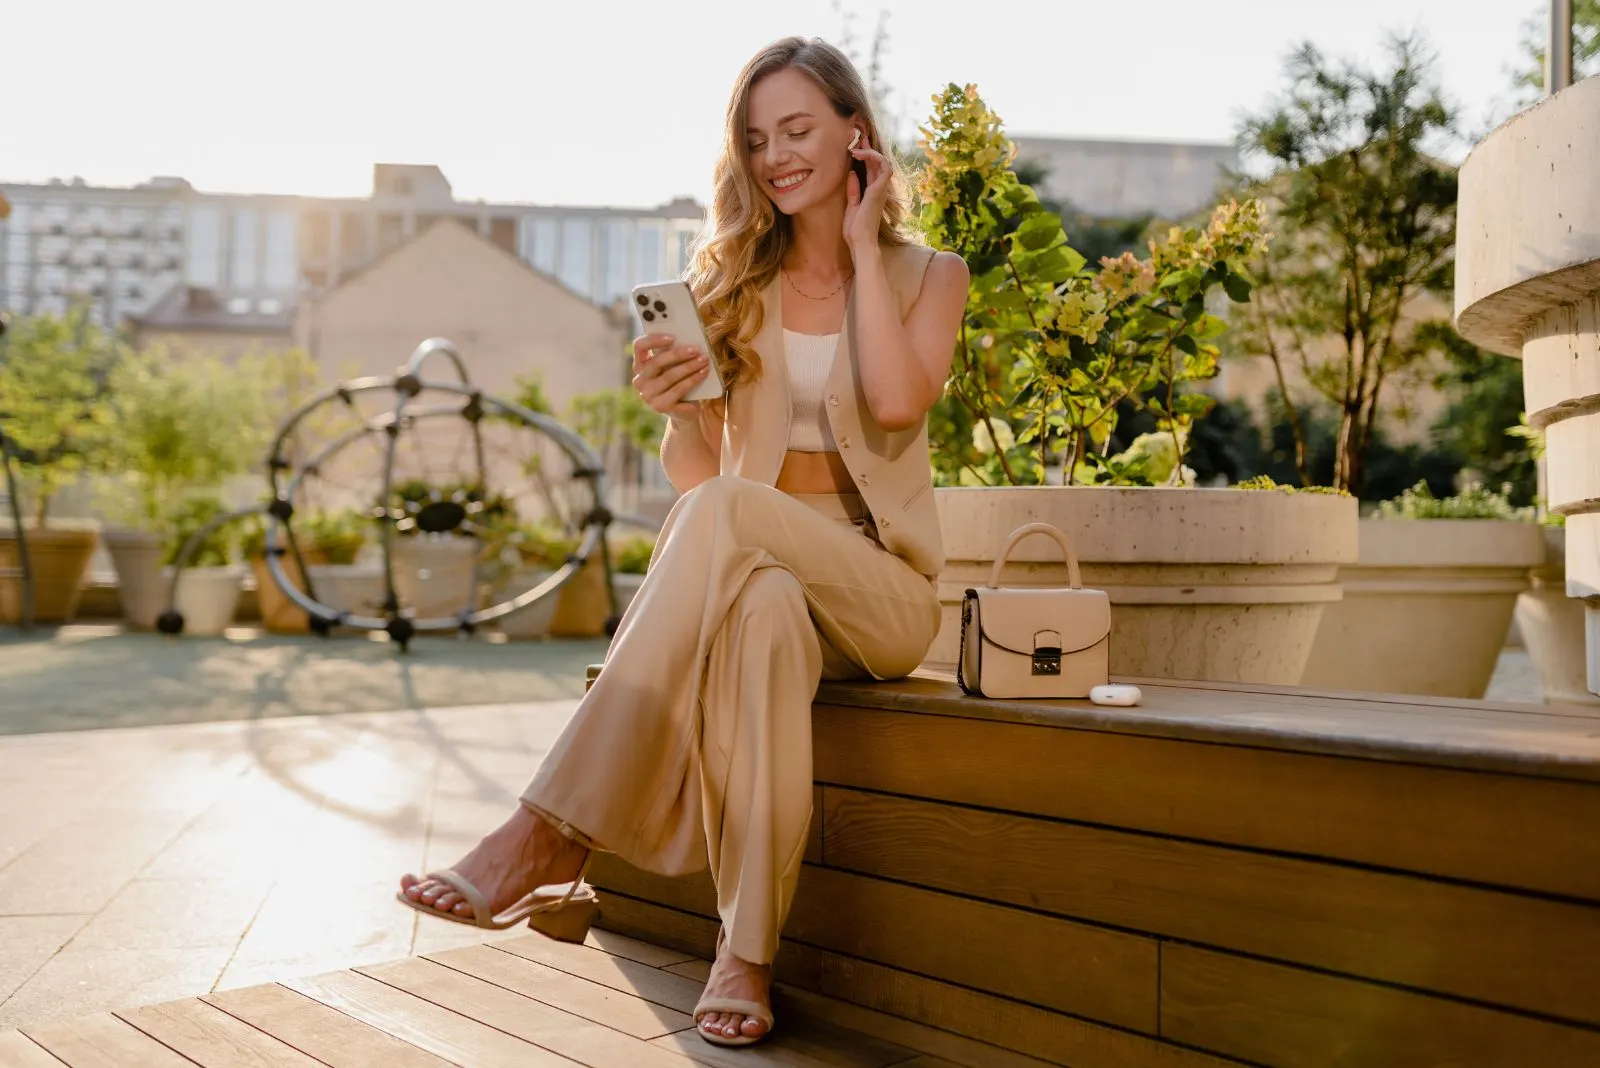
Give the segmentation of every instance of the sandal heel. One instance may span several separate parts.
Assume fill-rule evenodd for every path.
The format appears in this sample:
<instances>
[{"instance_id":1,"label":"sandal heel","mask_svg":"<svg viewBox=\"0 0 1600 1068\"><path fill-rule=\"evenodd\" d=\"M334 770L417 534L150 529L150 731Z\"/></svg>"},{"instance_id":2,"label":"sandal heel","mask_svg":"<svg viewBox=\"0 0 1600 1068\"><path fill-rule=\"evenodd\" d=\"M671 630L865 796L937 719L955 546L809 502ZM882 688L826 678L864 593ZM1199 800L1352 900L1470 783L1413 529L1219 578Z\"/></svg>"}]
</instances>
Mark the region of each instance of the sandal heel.
<instances>
[{"instance_id":1,"label":"sandal heel","mask_svg":"<svg viewBox=\"0 0 1600 1068\"><path fill-rule=\"evenodd\" d=\"M552 939L567 943L582 944L599 914L598 900L591 899L570 901L549 909L536 912L528 918L528 926L533 930Z\"/></svg>"}]
</instances>

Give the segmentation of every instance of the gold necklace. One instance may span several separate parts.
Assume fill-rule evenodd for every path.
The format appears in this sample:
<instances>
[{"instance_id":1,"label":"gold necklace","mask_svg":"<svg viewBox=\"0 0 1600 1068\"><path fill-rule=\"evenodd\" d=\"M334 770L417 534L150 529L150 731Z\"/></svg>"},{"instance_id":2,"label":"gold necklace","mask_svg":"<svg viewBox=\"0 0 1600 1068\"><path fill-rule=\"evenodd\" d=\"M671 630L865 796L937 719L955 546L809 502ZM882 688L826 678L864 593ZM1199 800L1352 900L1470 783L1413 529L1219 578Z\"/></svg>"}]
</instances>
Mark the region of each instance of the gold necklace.
<instances>
[{"instance_id":1,"label":"gold necklace","mask_svg":"<svg viewBox=\"0 0 1600 1068\"><path fill-rule=\"evenodd\" d=\"M812 296L801 289L788 274L785 268L780 267L780 271L791 287L801 296L814 301L823 301L829 299L843 289L853 278L853 272L843 280L840 284L827 294L821 297Z\"/></svg>"}]
</instances>

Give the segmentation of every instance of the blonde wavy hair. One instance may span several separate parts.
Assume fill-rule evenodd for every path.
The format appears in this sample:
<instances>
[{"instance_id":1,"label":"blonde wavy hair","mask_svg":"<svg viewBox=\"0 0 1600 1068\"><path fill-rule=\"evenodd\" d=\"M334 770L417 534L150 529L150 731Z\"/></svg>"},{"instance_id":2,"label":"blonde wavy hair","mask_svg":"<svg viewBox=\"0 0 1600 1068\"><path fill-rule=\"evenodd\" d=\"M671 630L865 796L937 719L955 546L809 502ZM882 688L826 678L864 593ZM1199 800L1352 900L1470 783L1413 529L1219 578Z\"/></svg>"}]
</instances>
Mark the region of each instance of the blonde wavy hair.
<instances>
[{"instance_id":1,"label":"blonde wavy hair","mask_svg":"<svg viewBox=\"0 0 1600 1068\"><path fill-rule=\"evenodd\" d=\"M748 104L753 86L766 76L791 67L806 73L824 91L838 116L857 119L867 127L867 143L881 150L891 165L889 194L879 228L879 244L893 246L913 243L906 222L910 204L905 180L891 151L885 149L865 85L848 56L824 40L794 36L774 42L755 55L739 74L727 110L724 140L714 171L714 192L707 222L693 249L687 276L725 384L755 380L761 375L761 361L751 342L763 324L762 292L776 274L793 237L790 218L778 212L752 176L747 144Z\"/></svg>"}]
</instances>

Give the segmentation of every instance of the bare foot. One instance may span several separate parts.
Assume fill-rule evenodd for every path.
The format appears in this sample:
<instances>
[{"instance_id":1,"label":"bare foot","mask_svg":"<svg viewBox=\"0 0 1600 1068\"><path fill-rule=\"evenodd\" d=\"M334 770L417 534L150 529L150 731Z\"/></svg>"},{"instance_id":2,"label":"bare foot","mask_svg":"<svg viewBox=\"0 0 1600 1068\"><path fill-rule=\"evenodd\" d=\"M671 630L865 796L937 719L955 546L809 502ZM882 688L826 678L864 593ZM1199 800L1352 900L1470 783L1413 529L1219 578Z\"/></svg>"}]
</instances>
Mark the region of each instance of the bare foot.
<instances>
[{"instance_id":1,"label":"bare foot","mask_svg":"<svg viewBox=\"0 0 1600 1068\"><path fill-rule=\"evenodd\" d=\"M570 882L579 877L586 854L585 848L560 834L551 824L520 805L512 815L451 868L479 889L489 904L491 915L496 915L541 886ZM408 874L401 877L401 890L410 900L465 919L473 919L473 907L457 892L441 881Z\"/></svg>"},{"instance_id":2,"label":"bare foot","mask_svg":"<svg viewBox=\"0 0 1600 1068\"><path fill-rule=\"evenodd\" d=\"M722 942L704 992L707 998L725 998L756 1002L762 1005L770 1005L772 973L771 964L753 964L735 956ZM697 1018L698 1027L704 1032L730 1039L739 1037L760 1038L766 1034L767 1026L763 1021L737 1013L721 1012L708 1012Z\"/></svg>"}]
</instances>

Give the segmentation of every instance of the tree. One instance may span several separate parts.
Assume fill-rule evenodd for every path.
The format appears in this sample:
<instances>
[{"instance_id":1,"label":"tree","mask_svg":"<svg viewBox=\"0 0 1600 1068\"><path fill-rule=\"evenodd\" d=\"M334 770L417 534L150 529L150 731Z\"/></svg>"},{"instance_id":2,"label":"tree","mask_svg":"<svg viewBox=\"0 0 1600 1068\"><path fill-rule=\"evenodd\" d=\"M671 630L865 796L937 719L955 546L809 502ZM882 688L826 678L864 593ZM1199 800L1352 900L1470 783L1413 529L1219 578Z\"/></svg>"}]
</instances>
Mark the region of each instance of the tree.
<instances>
[{"instance_id":1,"label":"tree","mask_svg":"<svg viewBox=\"0 0 1600 1068\"><path fill-rule=\"evenodd\" d=\"M1271 359L1296 437L1296 464L1303 484L1311 483L1305 428L1287 382L1286 365L1295 367L1338 414L1333 485L1359 495L1387 384L1422 371L1441 335L1423 328L1419 299L1431 294L1448 302L1452 291L1457 189L1457 172L1430 153L1456 137L1456 120L1432 76L1430 59L1416 37L1390 40L1387 65L1378 71L1327 59L1309 43L1300 47L1287 62L1288 89L1267 111L1246 120L1241 135L1246 150L1261 166L1254 194L1271 204L1274 239L1256 267L1260 298L1240 311L1236 324L1243 351Z\"/></svg>"},{"instance_id":2,"label":"tree","mask_svg":"<svg viewBox=\"0 0 1600 1068\"><path fill-rule=\"evenodd\" d=\"M104 398L103 379L115 355L116 343L89 320L87 307L77 306L65 316L43 315L25 317L10 325L0 340L0 431L9 439L38 524L45 526L53 496L79 478L96 461L103 446L109 415Z\"/></svg>"},{"instance_id":3,"label":"tree","mask_svg":"<svg viewBox=\"0 0 1600 1068\"><path fill-rule=\"evenodd\" d=\"M1154 231L1155 215L1149 212L1132 216L1098 216L1077 210L1070 202L1054 198L1039 190L1050 173L1049 164L1034 158L1016 160L1013 170L1019 182L1035 189L1040 203L1046 210L1059 216L1062 220L1070 242L1085 258L1091 269L1097 268L1103 258L1114 258L1143 248L1146 238Z\"/></svg>"}]
</instances>

